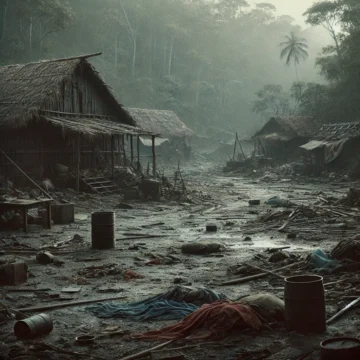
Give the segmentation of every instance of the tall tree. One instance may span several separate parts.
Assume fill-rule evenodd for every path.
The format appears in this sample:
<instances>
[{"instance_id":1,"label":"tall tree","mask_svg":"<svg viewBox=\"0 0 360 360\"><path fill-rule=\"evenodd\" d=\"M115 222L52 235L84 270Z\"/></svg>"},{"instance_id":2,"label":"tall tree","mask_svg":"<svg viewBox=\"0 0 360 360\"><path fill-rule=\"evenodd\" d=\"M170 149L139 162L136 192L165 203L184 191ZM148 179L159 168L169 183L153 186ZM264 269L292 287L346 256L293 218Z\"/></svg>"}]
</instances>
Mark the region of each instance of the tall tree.
<instances>
[{"instance_id":1,"label":"tall tree","mask_svg":"<svg viewBox=\"0 0 360 360\"><path fill-rule=\"evenodd\" d=\"M297 79L299 82L298 68L297 68L300 63L300 61L308 59L308 49L307 40L304 38L298 38L293 32L289 35L285 35L285 41L280 44L282 48L280 55L280 59L285 60L285 65L289 66L293 64L295 68Z\"/></svg>"},{"instance_id":2,"label":"tall tree","mask_svg":"<svg viewBox=\"0 0 360 360\"><path fill-rule=\"evenodd\" d=\"M340 1L322 1L317 3L316 3L305 12L303 16L306 16L306 22L311 25L316 26L320 25L324 27L329 33L333 40L335 44L337 54L339 59L341 59L341 54L339 40L336 29L339 23L341 14L342 5Z\"/></svg>"}]
</instances>

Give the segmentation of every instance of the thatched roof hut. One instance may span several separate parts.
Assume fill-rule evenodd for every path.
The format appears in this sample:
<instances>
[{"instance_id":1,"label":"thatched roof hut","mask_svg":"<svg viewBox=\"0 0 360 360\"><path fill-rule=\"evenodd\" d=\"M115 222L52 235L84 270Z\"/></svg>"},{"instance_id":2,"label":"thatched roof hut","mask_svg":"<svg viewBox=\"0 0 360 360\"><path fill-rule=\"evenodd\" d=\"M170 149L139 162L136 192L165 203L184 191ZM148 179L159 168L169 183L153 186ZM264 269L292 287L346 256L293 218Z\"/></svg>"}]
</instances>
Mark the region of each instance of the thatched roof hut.
<instances>
[{"instance_id":1,"label":"thatched roof hut","mask_svg":"<svg viewBox=\"0 0 360 360\"><path fill-rule=\"evenodd\" d=\"M294 116L290 117L273 117L251 138L254 140L255 148L255 152L259 155L264 155L279 159L285 158L287 160L298 153L298 148L309 140L314 131L314 123L312 117L305 117Z\"/></svg>"},{"instance_id":2,"label":"thatched roof hut","mask_svg":"<svg viewBox=\"0 0 360 360\"><path fill-rule=\"evenodd\" d=\"M118 101L112 91L92 65L87 60L88 56L81 56L72 58L43 61L19 65L0 67L0 129L17 129L24 128L34 123L46 121L55 126L89 135L105 134L149 134L136 128L134 121Z\"/></svg>"},{"instance_id":3,"label":"thatched roof hut","mask_svg":"<svg viewBox=\"0 0 360 360\"><path fill-rule=\"evenodd\" d=\"M307 138L313 134L314 128L313 118L309 117L295 116L290 116L288 117L274 117L270 118L268 122L253 136L253 139L263 139L276 140L287 141L291 140L295 138Z\"/></svg>"},{"instance_id":4,"label":"thatched roof hut","mask_svg":"<svg viewBox=\"0 0 360 360\"><path fill-rule=\"evenodd\" d=\"M181 138L189 137L193 136L193 132L185 125L173 111L163 110L144 109L134 108L126 108L126 109L134 120L136 126L137 126L143 130L159 135L166 138L170 138L174 137Z\"/></svg>"},{"instance_id":5,"label":"thatched roof hut","mask_svg":"<svg viewBox=\"0 0 360 360\"><path fill-rule=\"evenodd\" d=\"M347 123L324 124L314 134L311 138L312 140L300 147L310 153L314 156L318 165L330 164L337 160L336 165L345 166L352 162L357 161L359 150L360 152L360 122L351 122Z\"/></svg>"},{"instance_id":6,"label":"thatched roof hut","mask_svg":"<svg viewBox=\"0 0 360 360\"><path fill-rule=\"evenodd\" d=\"M154 136L152 132L138 128L131 116L118 101L113 93L96 70L86 59L98 54L0 67L0 148L6 155L0 157L0 175L11 176L4 156L9 156L30 175L35 169L48 169L59 163L74 168L79 175L79 168L90 168L103 167L111 162L113 171L115 165L126 165L128 160L125 151L126 135L130 136L131 144L133 135ZM133 161L133 152L131 152L131 161Z\"/></svg>"}]
</instances>

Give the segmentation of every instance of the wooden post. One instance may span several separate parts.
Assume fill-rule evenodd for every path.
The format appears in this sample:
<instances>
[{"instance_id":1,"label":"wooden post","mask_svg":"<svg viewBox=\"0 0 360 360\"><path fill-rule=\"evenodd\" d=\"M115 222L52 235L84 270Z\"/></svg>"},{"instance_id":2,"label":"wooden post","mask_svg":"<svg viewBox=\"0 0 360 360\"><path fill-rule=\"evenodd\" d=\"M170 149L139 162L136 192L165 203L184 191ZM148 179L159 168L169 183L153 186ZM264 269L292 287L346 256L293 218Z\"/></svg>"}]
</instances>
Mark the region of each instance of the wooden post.
<instances>
[{"instance_id":1,"label":"wooden post","mask_svg":"<svg viewBox=\"0 0 360 360\"><path fill-rule=\"evenodd\" d=\"M137 136L137 170L140 171L140 136Z\"/></svg>"},{"instance_id":2,"label":"wooden post","mask_svg":"<svg viewBox=\"0 0 360 360\"><path fill-rule=\"evenodd\" d=\"M156 161L155 144L155 137L153 134L152 139L152 148L153 164L153 176L156 177Z\"/></svg>"},{"instance_id":3,"label":"wooden post","mask_svg":"<svg viewBox=\"0 0 360 360\"><path fill-rule=\"evenodd\" d=\"M75 162L76 170L75 174L76 178L76 191L79 192L80 190L80 149L80 134L78 134L76 135L75 146Z\"/></svg>"},{"instance_id":4,"label":"wooden post","mask_svg":"<svg viewBox=\"0 0 360 360\"><path fill-rule=\"evenodd\" d=\"M237 132L236 135L234 146L233 155L233 159L231 160L235 161L236 150L237 144Z\"/></svg>"},{"instance_id":5,"label":"wooden post","mask_svg":"<svg viewBox=\"0 0 360 360\"><path fill-rule=\"evenodd\" d=\"M115 139L113 134L111 137L111 164L112 176L112 180L115 181L115 160L114 147Z\"/></svg>"},{"instance_id":6,"label":"wooden post","mask_svg":"<svg viewBox=\"0 0 360 360\"><path fill-rule=\"evenodd\" d=\"M244 160L246 159L245 153L244 152L240 141L236 132L237 138L237 140L241 151L243 156Z\"/></svg>"},{"instance_id":7,"label":"wooden post","mask_svg":"<svg viewBox=\"0 0 360 360\"><path fill-rule=\"evenodd\" d=\"M127 165L126 162L125 144L125 135L122 135L122 145L123 161L123 166L126 166Z\"/></svg>"},{"instance_id":8,"label":"wooden post","mask_svg":"<svg viewBox=\"0 0 360 360\"><path fill-rule=\"evenodd\" d=\"M131 152L131 165L133 165L134 158L133 139L133 135L130 135L130 142L131 150L130 148Z\"/></svg>"}]
</instances>

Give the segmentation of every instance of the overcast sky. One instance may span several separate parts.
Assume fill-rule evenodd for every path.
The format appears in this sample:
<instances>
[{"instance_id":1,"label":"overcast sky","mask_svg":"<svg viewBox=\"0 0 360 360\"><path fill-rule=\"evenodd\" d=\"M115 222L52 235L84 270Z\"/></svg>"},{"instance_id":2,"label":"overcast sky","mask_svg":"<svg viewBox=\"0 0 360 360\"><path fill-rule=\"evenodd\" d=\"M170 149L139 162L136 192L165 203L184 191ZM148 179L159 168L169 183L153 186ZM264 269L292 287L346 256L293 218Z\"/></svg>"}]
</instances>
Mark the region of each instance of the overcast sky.
<instances>
[{"instance_id":1,"label":"overcast sky","mask_svg":"<svg viewBox=\"0 0 360 360\"><path fill-rule=\"evenodd\" d=\"M304 18L302 15L316 0L250 0L249 3L255 3L268 2L273 4L277 7L279 14L284 15L290 15L296 19L299 23L304 24Z\"/></svg>"}]
</instances>

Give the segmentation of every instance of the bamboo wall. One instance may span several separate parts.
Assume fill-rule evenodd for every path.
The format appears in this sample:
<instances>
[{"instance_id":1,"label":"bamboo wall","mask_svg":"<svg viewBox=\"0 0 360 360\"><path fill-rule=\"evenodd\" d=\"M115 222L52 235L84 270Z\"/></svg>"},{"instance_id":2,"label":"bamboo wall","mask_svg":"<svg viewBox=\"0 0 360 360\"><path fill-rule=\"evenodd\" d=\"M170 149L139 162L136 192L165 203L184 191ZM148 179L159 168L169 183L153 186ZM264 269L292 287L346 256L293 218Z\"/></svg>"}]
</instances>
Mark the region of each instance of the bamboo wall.
<instances>
[{"instance_id":1,"label":"bamboo wall","mask_svg":"<svg viewBox=\"0 0 360 360\"><path fill-rule=\"evenodd\" d=\"M75 139L78 134L70 133L59 127L55 127L48 123L37 123L31 125L26 129L21 129L0 134L0 148L30 176L35 179L39 180L45 175L49 176L53 171L57 163L67 166L72 170L75 166ZM102 96L101 89L102 85L98 85L89 78L81 75L87 75L79 73L63 82L58 95L52 98L43 106L42 110L46 110L70 113L78 113L98 115L119 116L119 122L120 117L113 105L111 99L106 100ZM107 164L111 164L111 138L100 136L92 139L81 134L80 147L81 160L80 165L81 169L100 168ZM19 181L22 177L6 159L0 155L0 175L11 180ZM117 135L114 139L115 165L124 165L123 137Z\"/></svg>"}]
</instances>

